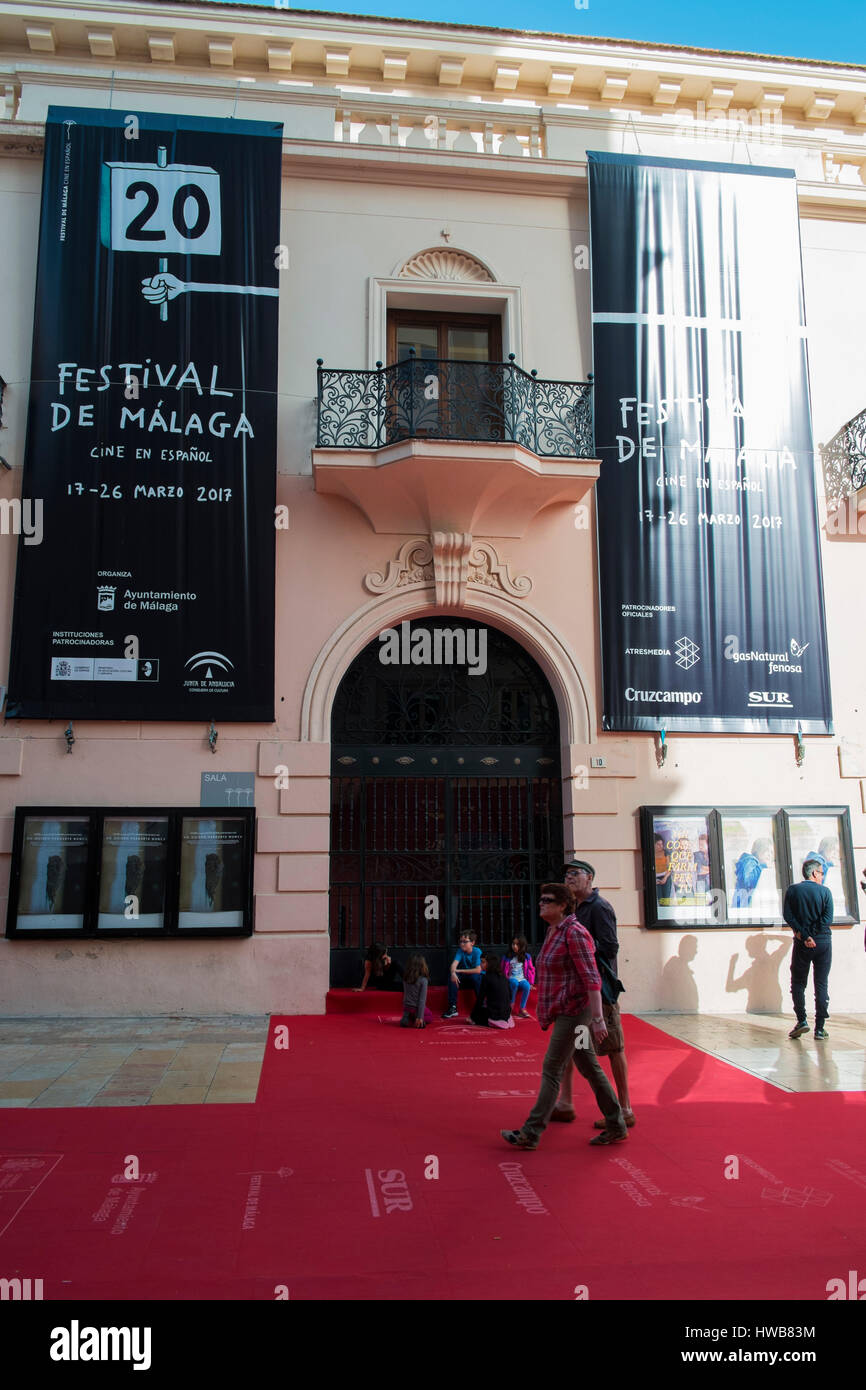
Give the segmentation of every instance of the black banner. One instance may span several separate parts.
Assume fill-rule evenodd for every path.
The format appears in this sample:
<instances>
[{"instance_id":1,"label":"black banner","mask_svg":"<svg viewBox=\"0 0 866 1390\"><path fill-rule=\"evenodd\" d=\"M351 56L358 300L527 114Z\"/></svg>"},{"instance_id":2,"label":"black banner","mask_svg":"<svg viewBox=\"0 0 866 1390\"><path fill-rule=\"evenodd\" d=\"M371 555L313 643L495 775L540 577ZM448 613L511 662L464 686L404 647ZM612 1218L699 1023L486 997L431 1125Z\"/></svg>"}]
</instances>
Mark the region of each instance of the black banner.
<instances>
[{"instance_id":1,"label":"black banner","mask_svg":"<svg viewBox=\"0 0 866 1390\"><path fill-rule=\"evenodd\" d=\"M831 733L832 725L815 489L796 185L793 171L589 153L596 449L602 462L597 498L605 730L666 730Z\"/></svg>"},{"instance_id":2,"label":"black banner","mask_svg":"<svg viewBox=\"0 0 866 1390\"><path fill-rule=\"evenodd\" d=\"M47 121L24 494L34 520L19 547L7 713L9 717L269 721L273 718L274 560L281 125L51 107Z\"/></svg>"}]
</instances>

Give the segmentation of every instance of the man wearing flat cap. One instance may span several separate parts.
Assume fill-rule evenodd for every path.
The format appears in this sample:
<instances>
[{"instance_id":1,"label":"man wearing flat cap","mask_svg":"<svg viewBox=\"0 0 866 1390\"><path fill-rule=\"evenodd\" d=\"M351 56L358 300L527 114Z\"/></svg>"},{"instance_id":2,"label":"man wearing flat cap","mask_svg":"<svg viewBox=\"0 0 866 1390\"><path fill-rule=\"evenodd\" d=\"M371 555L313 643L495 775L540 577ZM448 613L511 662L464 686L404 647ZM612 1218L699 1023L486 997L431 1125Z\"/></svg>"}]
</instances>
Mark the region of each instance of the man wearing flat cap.
<instances>
[{"instance_id":1,"label":"man wearing flat cap","mask_svg":"<svg viewBox=\"0 0 866 1390\"><path fill-rule=\"evenodd\" d=\"M593 939L602 982L603 1015L608 1035L595 1049L599 1056L609 1056L613 1077L626 1126L631 1128L635 1123L628 1087L628 1072L620 1014L615 988L618 942L616 918L612 905L602 897L594 886L595 869L587 860L575 859L565 866L564 881L574 894L576 918L589 932ZM569 1122L575 1118L572 1095L573 1069L569 1067L564 1073L560 1094L551 1119ZM597 1122L596 1127L603 1127L604 1121Z\"/></svg>"}]
</instances>

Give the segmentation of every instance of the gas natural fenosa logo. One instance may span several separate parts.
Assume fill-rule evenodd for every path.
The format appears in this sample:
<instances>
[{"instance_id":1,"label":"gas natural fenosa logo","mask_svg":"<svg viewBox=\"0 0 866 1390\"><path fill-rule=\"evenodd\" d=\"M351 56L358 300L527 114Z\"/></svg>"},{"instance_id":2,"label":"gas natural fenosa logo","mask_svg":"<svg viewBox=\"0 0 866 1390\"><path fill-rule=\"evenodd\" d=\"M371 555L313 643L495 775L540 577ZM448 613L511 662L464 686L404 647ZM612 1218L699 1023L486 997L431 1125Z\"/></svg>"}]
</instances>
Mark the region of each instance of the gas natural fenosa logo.
<instances>
[{"instance_id":1,"label":"gas natural fenosa logo","mask_svg":"<svg viewBox=\"0 0 866 1390\"><path fill-rule=\"evenodd\" d=\"M750 662L766 665L769 674L790 673L801 673L803 668L798 662L810 644L801 645L795 638L790 638L790 651L741 650L738 636L734 634L725 635L723 653L724 659L736 663Z\"/></svg>"}]
</instances>

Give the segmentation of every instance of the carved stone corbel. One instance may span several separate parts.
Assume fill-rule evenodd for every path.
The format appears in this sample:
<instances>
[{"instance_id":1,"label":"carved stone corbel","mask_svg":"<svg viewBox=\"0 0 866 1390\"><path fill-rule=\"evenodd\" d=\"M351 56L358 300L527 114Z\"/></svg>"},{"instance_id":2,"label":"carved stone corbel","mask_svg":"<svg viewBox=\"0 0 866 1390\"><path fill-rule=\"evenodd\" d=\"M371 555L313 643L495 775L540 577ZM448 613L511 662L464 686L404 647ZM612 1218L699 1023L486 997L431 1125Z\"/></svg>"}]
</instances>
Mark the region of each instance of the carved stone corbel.
<instances>
[{"instance_id":1,"label":"carved stone corbel","mask_svg":"<svg viewBox=\"0 0 866 1390\"><path fill-rule=\"evenodd\" d=\"M469 554L473 540L471 533L448 532L434 532L432 538L434 577L437 606L449 608L464 607L469 568Z\"/></svg>"}]
</instances>

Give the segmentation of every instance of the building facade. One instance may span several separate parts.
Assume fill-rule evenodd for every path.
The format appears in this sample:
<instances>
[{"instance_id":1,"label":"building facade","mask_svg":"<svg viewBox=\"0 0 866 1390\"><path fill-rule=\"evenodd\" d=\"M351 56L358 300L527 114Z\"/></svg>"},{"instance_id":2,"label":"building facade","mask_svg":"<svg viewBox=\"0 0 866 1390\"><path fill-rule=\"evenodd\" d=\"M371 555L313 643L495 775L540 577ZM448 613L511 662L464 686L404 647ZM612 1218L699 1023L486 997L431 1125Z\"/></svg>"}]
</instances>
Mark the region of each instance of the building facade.
<instances>
[{"instance_id":1,"label":"building facade","mask_svg":"<svg viewBox=\"0 0 866 1390\"><path fill-rule=\"evenodd\" d=\"M252 934L215 939L5 937L0 943L2 1014L321 1013L329 985L355 983L368 944L423 948L438 971L457 932L471 923L487 945L534 933L537 888L574 850L596 866L596 883L618 912L627 1009L726 1012L787 1008L787 962L774 961L777 908L692 922L648 910L672 858L651 862L653 829L715 812L721 847L745 851L768 816L794 879L803 836L830 827L824 854L839 877L831 1007L859 1011L866 981L853 871L866 865L866 666L857 618L864 560L862 324L866 315L866 72L846 65L454 26L218 5L3 0L0 10L0 165L2 409L0 499L22 497L44 126L49 105L282 122L276 562L275 721L267 724L107 721L63 719L8 719L0 732L0 909L7 911L16 808L197 808L205 774L228 773L225 807L255 805ZM604 733L594 485L604 464L591 449L592 345L587 150L796 170L809 349L817 495L835 734ZM7 505L0 543L0 681L6 685L18 537ZM568 396L571 440L545 448L539 419L556 413L557 383ZM504 390L531 395L532 429L519 437L505 425ZM408 396L399 404L399 371L409 374Z\"/></svg>"}]
</instances>

